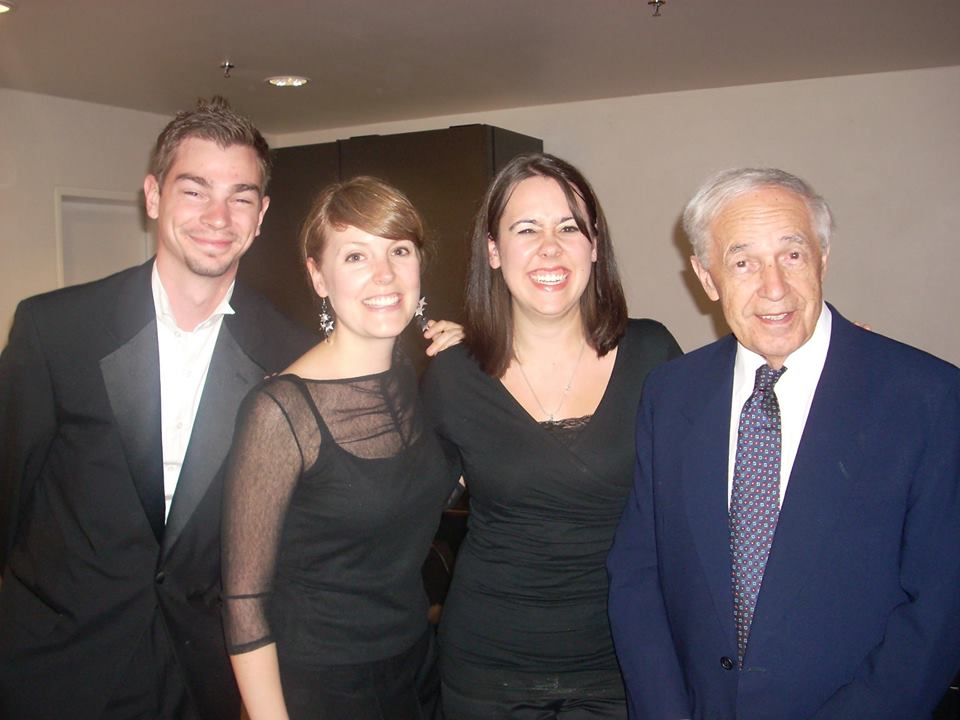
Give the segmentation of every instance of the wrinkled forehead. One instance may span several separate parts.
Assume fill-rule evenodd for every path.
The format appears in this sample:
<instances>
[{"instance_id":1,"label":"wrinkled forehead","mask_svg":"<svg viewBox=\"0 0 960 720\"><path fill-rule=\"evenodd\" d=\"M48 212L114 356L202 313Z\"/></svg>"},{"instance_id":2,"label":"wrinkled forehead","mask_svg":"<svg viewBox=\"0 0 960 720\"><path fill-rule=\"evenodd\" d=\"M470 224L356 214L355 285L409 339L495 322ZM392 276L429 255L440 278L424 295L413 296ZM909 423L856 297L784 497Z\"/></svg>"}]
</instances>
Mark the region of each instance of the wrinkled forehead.
<instances>
[{"instance_id":1,"label":"wrinkled forehead","mask_svg":"<svg viewBox=\"0 0 960 720\"><path fill-rule=\"evenodd\" d=\"M720 208L711 224L711 233L716 247L726 254L729 249L761 242L777 241L787 243L818 243L811 213L805 200L794 192L778 187L765 187L746 191L730 199Z\"/></svg>"}]
</instances>

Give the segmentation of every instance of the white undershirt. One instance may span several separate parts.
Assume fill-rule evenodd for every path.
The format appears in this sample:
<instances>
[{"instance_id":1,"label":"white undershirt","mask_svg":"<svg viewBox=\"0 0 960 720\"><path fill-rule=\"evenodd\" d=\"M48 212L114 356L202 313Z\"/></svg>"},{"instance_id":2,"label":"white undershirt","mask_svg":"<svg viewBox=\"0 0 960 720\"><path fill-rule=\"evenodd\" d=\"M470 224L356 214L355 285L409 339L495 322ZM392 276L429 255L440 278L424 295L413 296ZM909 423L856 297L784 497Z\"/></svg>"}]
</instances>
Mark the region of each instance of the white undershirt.
<instances>
[{"instance_id":1,"label":"white undershirt","mask_svg":"<svg viewBox=\"0 0 960 720\"><path fill-rule=\"evenodd\" d=\"M152 287L157 321L161 393L161 413L165 508L165 520L169 513L193 427L210 363L224 315L234 313L229 303L234 287L232 283L221 302L211 315L192 331L184 331L177 326L167 294L162 283L155 263L152 275Z\"/></svg>"},{"instance_id":2,"label":"white undershirt","mask_svg":"<svg viewBox=\"0 0 960 720\"><path fill-rule=\"evenodd\" d=\"M781 447L780 502L782 507L789 479L818 382L825 362L831 335L832 315L824 302L811 338L786 358L783 365L787 368L774 387L781 414ZM740 414L744 404L753 392L756 370L767 361L761 356L738 343L734 372L731 409L728 469L728 504L732 493Z\"/></svg>"}]
</instances>

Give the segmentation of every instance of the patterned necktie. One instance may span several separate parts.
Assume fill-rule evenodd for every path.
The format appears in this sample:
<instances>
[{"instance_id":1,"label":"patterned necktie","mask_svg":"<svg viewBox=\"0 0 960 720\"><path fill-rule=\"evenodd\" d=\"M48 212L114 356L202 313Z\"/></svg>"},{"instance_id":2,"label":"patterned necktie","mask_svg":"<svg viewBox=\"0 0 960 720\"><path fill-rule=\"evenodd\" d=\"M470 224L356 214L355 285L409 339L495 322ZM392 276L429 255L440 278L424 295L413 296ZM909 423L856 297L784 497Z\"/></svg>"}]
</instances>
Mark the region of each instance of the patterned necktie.
<instances>
[{"instance_id":1,"label":"patterned necktie","mask_svg":"<svg viewBox=\"0 0 960 720\"><path fill-rule=\"evenodd\" d=\"M740 417L732 493L729 511L734 603L739 665L742 666L755 608L779 513L779 491L781 460L781 423L778 401L772 388L786 369L775 370L765 364L757 369L754 390L744 405Z\"/></svg>"}]
</instances>

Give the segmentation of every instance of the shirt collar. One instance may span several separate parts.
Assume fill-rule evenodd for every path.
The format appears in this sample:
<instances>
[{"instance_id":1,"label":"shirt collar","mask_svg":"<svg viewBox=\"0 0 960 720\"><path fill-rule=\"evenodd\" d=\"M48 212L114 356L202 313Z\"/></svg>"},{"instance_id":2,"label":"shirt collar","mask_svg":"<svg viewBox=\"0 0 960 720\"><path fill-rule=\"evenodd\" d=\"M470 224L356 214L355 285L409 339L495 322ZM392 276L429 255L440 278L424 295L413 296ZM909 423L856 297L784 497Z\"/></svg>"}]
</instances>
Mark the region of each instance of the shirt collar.
<instances>
[{"instance_id":1,"label":"shirt collar","mask_svg":"<svg viewBox=\"0 0 960 720\"><path fill-rule=\"evenodd\" d=\"M821 311L813 333L807 341L788 356L783 363L791 372L784 374L784 380L789 376L792 383L802 375L812 374L818 378L824 364L829 346L832 324L832 313L823 301ZM745 347L738 340L734 374L734 384L753 388L757 368L767 362L762 356Z\"/></svg>"},{"instance_id":2,"label":"shirt collar","mask_svg":"<svg viewBox=\"0 0 960 720\"><path fill-rule=\"evenodd\" d=\"M152 271L151 282L157 320L173 328L177 328L169 298L160 278L156 262L155 260ZM211 322L219 319L226 315L231 315L235 313L230 304L235 285L235 280L230 285L222 300L210 315L193 330L206 326Z\"/></svg>"}]
</instances>

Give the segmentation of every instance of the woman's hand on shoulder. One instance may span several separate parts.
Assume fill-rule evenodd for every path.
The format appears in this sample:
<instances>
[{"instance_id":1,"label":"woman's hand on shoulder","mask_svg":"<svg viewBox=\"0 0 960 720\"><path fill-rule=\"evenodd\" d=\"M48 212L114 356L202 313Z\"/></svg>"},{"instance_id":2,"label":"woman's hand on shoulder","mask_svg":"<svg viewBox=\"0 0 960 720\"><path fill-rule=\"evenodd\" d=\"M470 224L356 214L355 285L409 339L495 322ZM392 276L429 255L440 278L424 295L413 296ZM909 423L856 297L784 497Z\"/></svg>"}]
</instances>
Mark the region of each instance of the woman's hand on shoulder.
<instances>
[{"instance_id":1,"label":"woman's hand on shoulder","mask_svg":"<svg viewBox=\"0 0 960 720\"><path fill-rule=\"evenodd\" d=\"M452 321L442 320L429 320L423 333L424 337L432 343L426 348L426 354L432 357L443 351L460 343L464 337L464 330L462 326Z\"/></svg>"}]
</instances>

